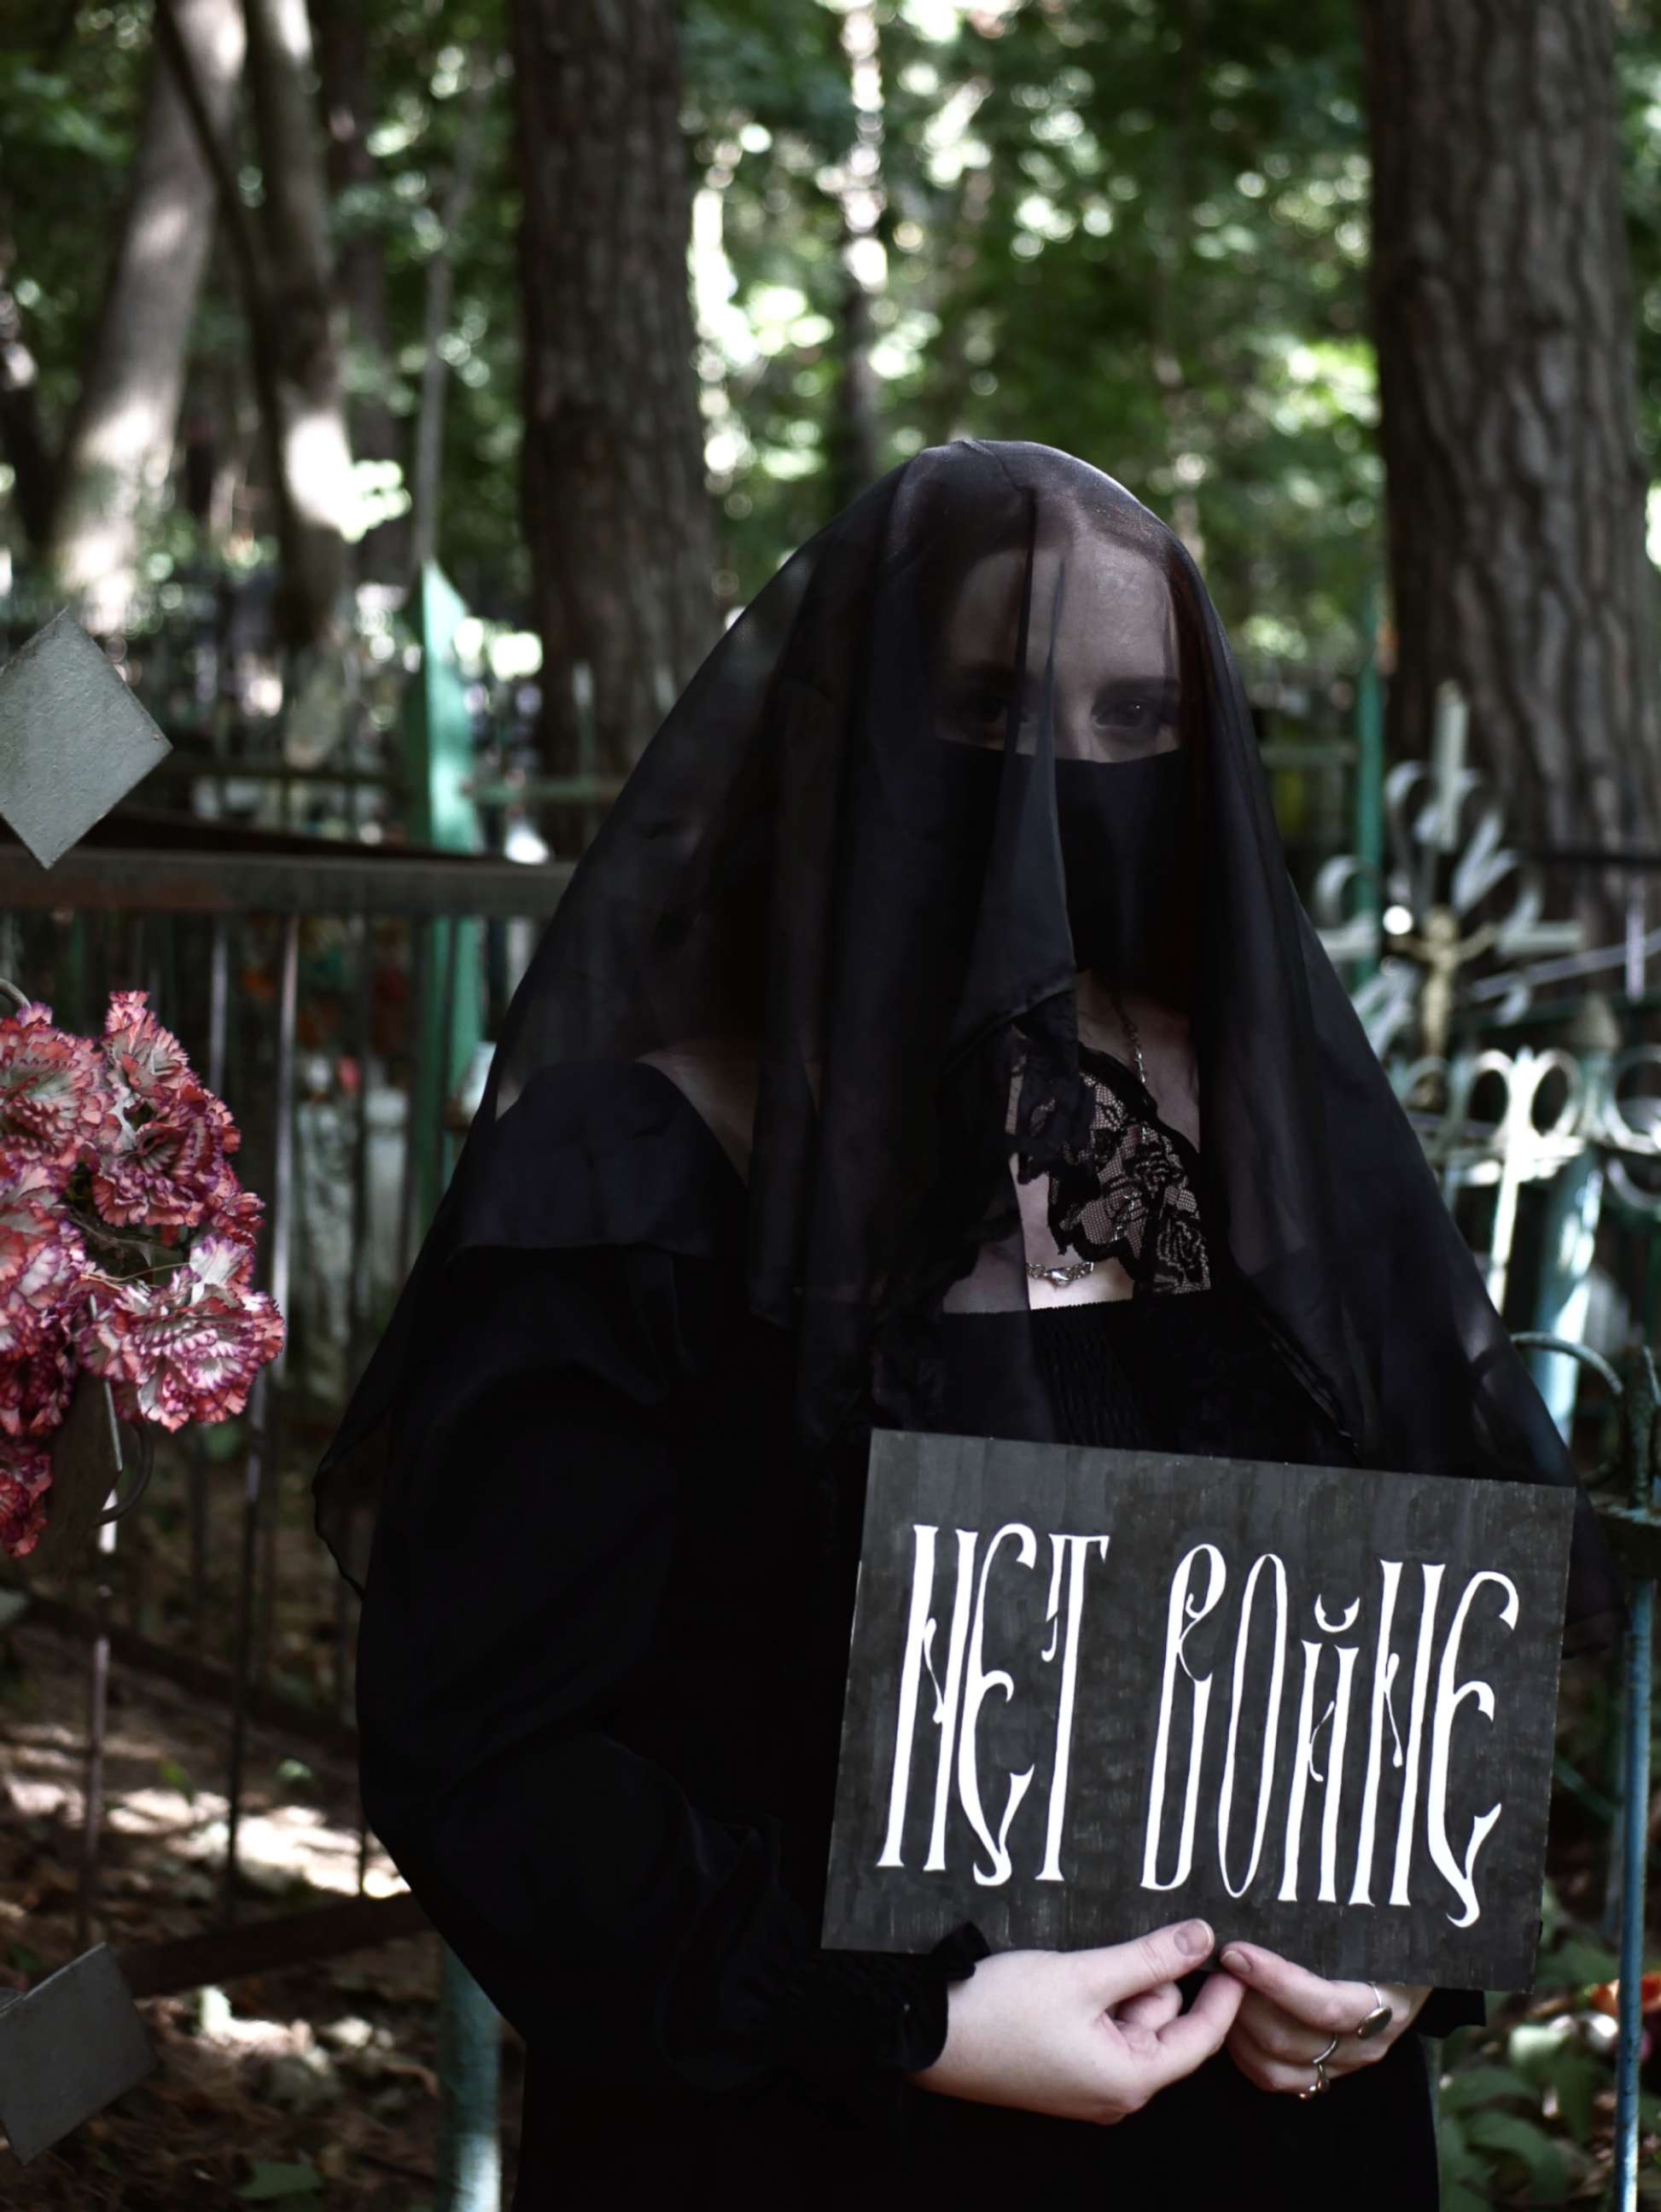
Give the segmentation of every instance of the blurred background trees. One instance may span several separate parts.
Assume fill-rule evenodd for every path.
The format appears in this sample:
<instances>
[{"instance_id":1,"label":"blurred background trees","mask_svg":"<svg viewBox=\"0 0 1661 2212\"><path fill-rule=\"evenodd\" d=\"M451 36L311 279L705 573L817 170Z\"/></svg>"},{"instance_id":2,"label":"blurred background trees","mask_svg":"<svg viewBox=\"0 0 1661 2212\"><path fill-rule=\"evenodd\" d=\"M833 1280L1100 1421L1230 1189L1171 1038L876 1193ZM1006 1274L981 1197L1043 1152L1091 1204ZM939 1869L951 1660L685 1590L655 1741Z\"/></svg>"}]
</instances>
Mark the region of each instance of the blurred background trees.
<instances>
[{"instance_id":1,"label":"blurred background trees","mask_svg":"<svg viewBox=\"0 0 1661 2212\"><path fill-rule=\"evenodd\" d=\"M542 637L545 765L627 764L715 629L861 483L926 443L964 433L1062 444L1113 472L1174 524L1200 557L1262 697L1345 689L1364 658L1369 587L1392 586L1400 655L1391 748L1422 751L1430 690L1451 675L1469 692L1475 754L1503 769L1526 827L1542 837L1653 832L1657 738L1644 512L1661 399L1661 33L1649 0L1525 0L1493 39L1456 9L1272 0L631 0L626 8L510 0L170 0L42 10L10 0L0 19L0 532L20 590L70 591L103 631L143 631L182 576L283 571L276 626L295 646L326 641L365 586L399 596L417 557L435 551L472 610Z\"/></svg>"}]
</instances>

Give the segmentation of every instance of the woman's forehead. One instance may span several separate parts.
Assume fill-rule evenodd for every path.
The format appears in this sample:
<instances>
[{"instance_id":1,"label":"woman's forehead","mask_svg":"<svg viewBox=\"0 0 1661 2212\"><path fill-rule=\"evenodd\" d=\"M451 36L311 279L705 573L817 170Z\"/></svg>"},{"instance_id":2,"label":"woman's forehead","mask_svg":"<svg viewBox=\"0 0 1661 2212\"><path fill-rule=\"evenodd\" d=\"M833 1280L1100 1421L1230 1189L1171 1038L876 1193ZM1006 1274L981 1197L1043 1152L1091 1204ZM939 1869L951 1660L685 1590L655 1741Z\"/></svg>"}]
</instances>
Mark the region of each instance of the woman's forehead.
<instances>
[{"instance_id":1,"label":"woman's forehead","mask_svg":"<svg viewBox=\"0 0 1661 2212\"><path fill-rule=\"evenodd\" d=\"M1150 676L1171 672L1176 665L1175 611L1163 572L1141 551L1085 532L1065 544L1041 543L1032 554L1028 665L1043 666L1053 643L1062 677L1109 672ZM967 568L949 607L943 641L947 660L1002 659L1013 663L1018 641L1028 556L1025 548L1009 547L983 556Z\"/></svg>"}]
</instances>

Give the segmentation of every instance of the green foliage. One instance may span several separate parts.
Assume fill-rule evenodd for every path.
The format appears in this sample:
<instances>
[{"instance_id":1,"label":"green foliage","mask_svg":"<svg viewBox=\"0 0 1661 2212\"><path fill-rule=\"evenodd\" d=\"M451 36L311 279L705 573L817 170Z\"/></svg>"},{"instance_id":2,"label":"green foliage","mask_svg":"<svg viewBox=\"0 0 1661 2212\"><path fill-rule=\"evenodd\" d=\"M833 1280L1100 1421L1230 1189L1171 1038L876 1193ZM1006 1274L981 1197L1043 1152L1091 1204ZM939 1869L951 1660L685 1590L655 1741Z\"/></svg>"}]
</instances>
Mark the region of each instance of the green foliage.
<instances>
[{"instance_id":1,"label":"green foliage","mask_svg":"<svg viewBox=\"0 0 1661 2212\"><path fill-rule=\"evenodd\" d=\"M1023 9L1000 38L964 40L969 76L987 88L973 126L990 160L977 243L948 315L979 338L964 354L983 356L955 401L975 429L1070 446L1098 462L1198 542L1225 618L1250 642L1254 613L1275 616L1265 645L1319 659L1348 652L1351 623L1373 554L1378 469L1369 448L1372 371L1361 334L1366 185L1354 15L1348 6L1210 8L1182 19L1123 0L1078 0L1060 21Z\"/></svg>"},{"instance_id":2,"label":"green foliage","mask_svg":"<svg viewBox=\"0 0 1661 2212\"><path fill-rule=\"evenodd\" d=\"M352 237L371 237L381 252L392 338L391 368L358 351L348 351L348 387L378 391L396 415L413 423L426 356L424 322L429 272L435 253L449 255L456 277L448 325L438 344L449 369L442 488L442 559L465 599L480 614L518 605L526 586L519 528L520 353L518 320L517 189L513 164L511 82L503 0L449 0L439 9L421 0L364 0L375 106L365 135L377 168L374 183L339 196L334 211L338 252ZM476 185L457 236L447 238L442 222L461 138L477 133ZM468 92L468 70L473 58L493 71L492 86L479 103Z\"/></svg>"},{"instance_id":3,"label":"green foliage","mask_svg":"<svg viewBox=\"0 0 1661 2212\"><path fill-rule=\"evenodd\" d=\"M1589 2163L1574 2145L1591 2131L1591 2090L1579 2071L1592 2063L1559 2039L1551 2081L1542 2082L1522 2066L1479 2065L1453 2075L1444 2082L1439 2100L1437 2137L1445 2205L1491 2203L1494 2192L1504 2191L1506 2201L1548 2203L1560 2201ZM1545 2118L1542 2089L1567 2081L1572 2060L1578 2086L1572 2119L1567 2104L1559 2104L1563 2130L1554 2129Z\"/></svg>"},{"instance_id":4,"label":"green foliage","mask_svg":"<svg viewBox=\"0 0 1661 2212\"><path fill-rule=\"evenodd\" d=\"M1556 1945L1547 1956L1541 1960L1536 1976L1536 1988L1542 1991L1576 1989L1611 1981L1619 1971L1615 1954L1603 1947L1571 1936Z\"/></svg>"},{"instance_id":5,"label":"green foliage","mask_svg":"<svg viewBox=\"0 0 1661 2212\"><path fill-rule=\"evenodd\" d=\"M1224 614L1254 658L1351 661L1361 590L1379 561L1372 367L1362 326L1367 179L1354 12L1335 0L1289 15L1264 0L1190 11L1189 26L1140 0L1082 0L966 15L902 1L879 9L886 287L870 301L887 460L959 434L1033 439L1076 450L1126 483L1197 544ZM717 176L731 290L716 324L726 365L710 375L734 419L719 453L740 598L837 503L831 444L843 344L839 221L827 176L852 139L844 60L811 0L796 0L758 33L755 0L698 0L686 36L700 164Z\"/></svg>"},{"instance_id":6,"label":"green foliage","mask_svg":"<svg viewBox=\"0 0 1661 2212\"><path fill-rule=\"evenodd\" d=\"M879 152L884 278L867 295L880 462L958 434L1037 439L1076 451L1128 483L1189 539L1248 664L1353 667L1362 591L1382 567L1376 398L1366 305L1369 176L1358 21L1351 0L1198 0L1179 10L1147 0L879 0ZM723 514L723 596L745 600L849 493L842 421L850 349L843 192L860 126L841 38L844 0L685 0L681 13L686 159L700 213L693 258L709 471ZM518 217L506 0L347 0L365 23L372 175L338 195L332 212L338 252L370 247L384 277L391 359L354 342L345 364L351 389L377 395L407 428L417 410L429 271L442 250L458 274L442 352L450 370L441 552L468 604L488 618L521 617ZM50 434L60 435L74 404L152 62L148 8L83 3L58 11L0 3L0 236ZM1654 0L1616 10L1644 435L1661 437L1661 28ZM222 245L198 312L189 389L228 443L246 443L249 401L240 306ZM444 237L445 207L463 133L478 130L478 186L456 239ZM194 556L193 538L174 519L155 544L158 584ZM465 89L478 62L493 73L482 109ZM246 137L237 150L249 198L260 190Z\"/></svg>"},{"instance_id":7,"label":"green foliage","mask_svg":"<svg viewBox=\"0 0 1661 2212\"><path fill-rule=\"evenodd\" d=\"M251 2202L283 2201L319 2193L323 2186L320 2174L308 2161L283 2162L252 2160L251 2179L235 2191L238 2200Z\"/></svg>"},{"instance_id":8,"label":"green foliage","mask_svg":"<svg viewBox=\"0 0 1661 2212\"><path fill-rule=\"evenodd\" d=\"M1590 2135L1593 2103L1597 2086L1608 2078L1608 2064L1590 2051L1573 2015L1560 2015L1556 2021L1543 2025L1525 2023L1512 2028L1507 2041L1507 2055L1512 2067L1525 2077L1537 2097L1554 2105L1567 2130L1579 2142Z\"/></svg>"},{"instance_id":9,"label":"green foliage","mask_svg":"<svg viewBox=\"0 0 1661 2212\"><path fill-rule=\"evenodd\" d=\"M381 252L392 339L390 366L348 347L347 388L374 388L399 416L413 417L423 361L427 274L435 252L448 251L457 270L449 326L439 343L451 372L446 422L445 557L475 607L512 605L522 589L515 468L519 436L516 226L506 21L502 0L363 0L374 102L366 132L377 164L373 183L340 193L332 210L337 251L368 235ZM101 294L107 242L118 221L153 59L149 9L81 5L66 12L22 9L0 43L0 270L7 264L40 373L40 400L49 438L60 441L74 405ZM198 310L186 402L210 413L221 441L240 446L249 406L243 313L231 264L221 246ZM459 238L447 240L441 222L459 136L466 127L480 131L477 187ZM471 124L465 64L475 51L496 70L496 84ZM187 519L165 518L164 576L196 550ZM258 199L259 173L246 142L236 148L246 198Z\"/></svg>"},{"instance_id":10,"label":"green foliage","mask_svg":"<svg viewBox=\"0 0 1661 2212\"><path fill-rule=\"evenodd\" d=\"M158 1778L163 1787L175 1790L193 1806L196 1797L196 1786L188 1773L178 1761L169 1757L163 1757L157 1764Z\"/></svg>"},{"instance_id":11,"label":"green foliage","mask_svg":"<svg viewBox=\"0 0 1661 2212\"><path fill-rule=\"evenodd\" d=\"M1530 2099L1535 2094L1534 2085L1519 2071L1508 2066L1478 2064L1451 2076L1441 2093L1439 2109L1443 2115L1455 2117L1486 2105L1512 2099Z\"/></svg>"},{"instance_id":12,"label":"green foliage","mask_svg":"<svg viewBox=\"0 0 1661 2212\"><path fill-rule=\"evenodd\" d=\"M119 216L144 93L145 15L137 9L91 7L65 10L10 8L0 21L0 243L12 241L10 280L26 318L26 334L39 368L40 403L50 421L63 422L72 406L100 298L109 238Z\"/></svg>"},{"instance_id":13,"label":"green foliage","mask_svg":"<svg viewBox=\"0 0 1661 2212\"><path fill-rule=\"evenodd\" d=\"M1589 2006L1590 1991L1615 1975L1614 1956L1570 1923L1549 1884L1542 1901L1545 1938L1536 1972L1535 1996L1526 2013L1518 2001L1490 1994L1488 2027L1459 2030L1439 2045L1442 2070L1438 2100L1438 2138L1445 2212L1471 2212L1494 2203L1549 2203L1565 2201L1593 2171L1592 2142L1599 2124L1597 2100L1611 2087L1613 2049L1605 2017Z\"/></svg>"},{"instance_id":14,"label":"green foliage","mask_svg":"<svg viewBox=\"0 0 1661 2212\"><path fill-rule=\"evenodd\" d=\"M1553 2203L1567 2193L1569 2178L1569 2164L1560 2143L1535 2122L1506 2112L1490 2109L1472 2113L1463 2126L1466 2145L1494 2154L1500 2179L1506 2181L1515 2168L1521 2167L1528 2184L1527 2202Z\"/></svg>"}]
</instances>

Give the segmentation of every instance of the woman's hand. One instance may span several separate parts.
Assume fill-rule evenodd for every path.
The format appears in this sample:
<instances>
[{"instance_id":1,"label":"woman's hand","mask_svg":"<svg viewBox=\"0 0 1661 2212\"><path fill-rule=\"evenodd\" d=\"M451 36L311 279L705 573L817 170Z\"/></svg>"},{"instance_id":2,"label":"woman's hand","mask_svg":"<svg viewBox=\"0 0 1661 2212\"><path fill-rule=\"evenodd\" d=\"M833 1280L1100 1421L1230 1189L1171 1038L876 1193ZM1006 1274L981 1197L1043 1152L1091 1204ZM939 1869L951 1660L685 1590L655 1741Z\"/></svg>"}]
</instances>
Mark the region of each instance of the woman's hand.
<instances>
[{"instance_id":1,"label":"woman's hand","mask_svg":"<svg viewBox=\"0 0 1661 2212\"><path fill-rule=\"evenodd\" d=\"M935 2064L909 2077L914 2086L945 2095L1109 2125L1140 2109L1160 2089L1187 2075L1220 2048L1244 1997L1242 1984L1228 1974L1213 1973L1186 2014L1175 1984L1207 1958L1214 1939L1206 1923L1189 1920L1123 1944L1076 1952L1014 1951L993 1954L950 1990L947 2042Z\"/></svg>"},{"instance_id":2,"label":"woman's hand","mask_svg":"<svg viewBox=\"0 0 1661 2212\"><path fill-rule=\"evenodd\" d=\"M1375 2006L1372 1984L1323 1979L1262 1947L1231 1942L1219 1961L1228 1974L1239 1979L1245 1993L1226 2040L1230 2055L1247 2078L1263 2089L1284 2094L1307 2091L1315 2084L1315 2059L1335 2035L1338 2045L1323 2061L1325 2073L1333 2081L1376 2063L1411 2024L1431 1992L1428 1987L1378 1984L1378 1996L1394 2015L1387 2027L1362 2041L1354 2031Z\"/></svg>"}]
</instances>

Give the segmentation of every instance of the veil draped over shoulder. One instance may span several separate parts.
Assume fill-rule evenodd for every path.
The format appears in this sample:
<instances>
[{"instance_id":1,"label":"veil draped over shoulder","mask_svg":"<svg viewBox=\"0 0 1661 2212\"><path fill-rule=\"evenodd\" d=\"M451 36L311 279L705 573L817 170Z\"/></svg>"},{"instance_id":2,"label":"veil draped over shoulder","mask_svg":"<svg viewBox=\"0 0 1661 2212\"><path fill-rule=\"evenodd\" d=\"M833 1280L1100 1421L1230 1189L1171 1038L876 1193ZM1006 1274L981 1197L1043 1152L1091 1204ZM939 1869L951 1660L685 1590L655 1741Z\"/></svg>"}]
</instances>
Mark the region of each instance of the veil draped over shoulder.
<instances>
[{"instance_id":1,"label":"veil draped over shoulder","mask_svg":"<svg viewBox=\"0 0 1661 2212\"><path fill-rule=\"evenodd\" d=\"M1079 1073L1065 793L1099 735L1170 722L1184 752L1183 861L1163 887L1165 947L1180 952L1198 1068L1204 1215L1271 1340L1367 1468L1573 1485L1567 1453L1288 878L1239 677L1202 581L1180 542L1119 483L1047 447L964 441L923 452L880 480L794 556L726 633L660 726L581 865L513 1000L479 1113L398 1308L315 1478L317 1528L361 1589L391 1425L408 1384L408 1352L459 1251L627 1241L627 1204L591 1205L539 1118L562 1069L691 1052L724 1056L754 1077L745 1234L750 1305L791 1336L804 1467L875 1419L923 1427L941 1378L937 1324L943 1294L1018 1227L1010 1152L1037 1164L1088 1127L1092 1095ZM1606 1643L1621 1603L1589 1501L1579 1497L1565 1648ZM672 1237L695 1253L715 1234L691 1200ZM1100 805L1135 787L1105 774Z\"/></svg>"}]
</instances>

